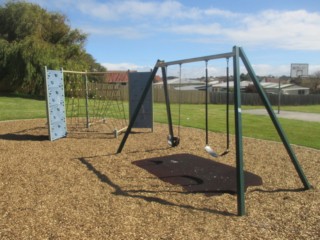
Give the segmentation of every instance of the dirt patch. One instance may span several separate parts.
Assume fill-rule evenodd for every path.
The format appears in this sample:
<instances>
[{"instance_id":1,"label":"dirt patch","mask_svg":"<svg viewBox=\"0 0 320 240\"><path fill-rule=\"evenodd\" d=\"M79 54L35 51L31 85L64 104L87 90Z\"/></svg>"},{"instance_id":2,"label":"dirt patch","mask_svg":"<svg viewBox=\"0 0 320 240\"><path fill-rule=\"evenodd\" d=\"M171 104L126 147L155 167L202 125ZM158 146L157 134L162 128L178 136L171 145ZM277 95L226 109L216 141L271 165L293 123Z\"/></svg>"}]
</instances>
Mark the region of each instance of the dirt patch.
<instances>
[{"instance_id":1,"label":"dirt patch","mask_svg":"<svg viewBox=\"0 0 320 240\"><path fill-rule=\"evenodd\" d=\"M48 141L45 120L29 120L25 121L0 122L0 239L272 239L320 239L320 151L295 146L293 147L307 177L314 189L301 192L302 184L282 144L273 142L244 138L244 154L245 170L262 178L263 186L249 186L246 192L246 217L236 217L237 211L236 196L228 193L217 196L208 196L203 193L191 193L185 190L183 186L170 184L132 163L139 160L163 157L176 154L190 154L234 167L235 163L234 143L232 143L230 153L222 157L213 159L204 151L205 141L205 131L188 128L181 128L181 139L179 147L173 148L167 147L167 125L156 124L153 133L136 133L130 135L121 154L115 154L122 138L115 139L101 134L73 134L66 138L52 142ZM225 148L225 138L223 134L209 133L210 143L217 152L223 152Z\"/></svg>"}]
</instances>

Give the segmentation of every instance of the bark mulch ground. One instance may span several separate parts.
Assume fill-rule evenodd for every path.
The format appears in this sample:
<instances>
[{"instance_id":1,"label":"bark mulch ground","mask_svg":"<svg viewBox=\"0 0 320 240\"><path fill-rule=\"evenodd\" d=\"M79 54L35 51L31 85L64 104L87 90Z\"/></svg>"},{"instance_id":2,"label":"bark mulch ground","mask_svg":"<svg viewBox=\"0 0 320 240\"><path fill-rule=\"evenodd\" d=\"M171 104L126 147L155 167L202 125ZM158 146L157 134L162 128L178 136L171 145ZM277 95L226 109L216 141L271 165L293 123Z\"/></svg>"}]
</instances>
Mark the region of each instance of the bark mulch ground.
<instances>
[{"instance_id":1,"label":"bark mulch ground","mask_svg":"<svg viewBox=\"0 0 320 240\"><path fill-rule=\"evenodd\" d=\"M181 127L180 146L171 149L167 144L167 125L156 124L153 133L137 131L130 135L121 154L115 154L122 137L116 139L104 134L71 134L66 138L51 142L48 139L46 120L33 120L0 122L0 239L320 239L320 151L297 146L293 148L308 179L314 188L303 192L303 186L282 144L263 140L244 138L244 158L247 182L246 199L246 217L237 217L237 201L234 193L234 180L235 154L233 141L229 153L219 158L212 158L204 151L205 141L205 134L203 130ZM225 134L209 133L210 144L218 152L225 152Z\"/></svg>"}]
</instances>

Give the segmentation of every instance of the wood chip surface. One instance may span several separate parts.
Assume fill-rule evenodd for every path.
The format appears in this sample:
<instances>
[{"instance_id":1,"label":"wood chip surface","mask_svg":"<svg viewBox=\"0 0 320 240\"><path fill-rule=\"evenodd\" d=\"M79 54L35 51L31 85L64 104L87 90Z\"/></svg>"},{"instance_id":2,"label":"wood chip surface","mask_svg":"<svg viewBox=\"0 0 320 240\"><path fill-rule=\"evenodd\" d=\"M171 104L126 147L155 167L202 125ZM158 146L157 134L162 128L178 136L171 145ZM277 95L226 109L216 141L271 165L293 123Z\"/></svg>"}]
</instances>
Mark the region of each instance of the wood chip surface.
<instances>
[{"instance_id":1,"label":"wood chip surface","mask_svg":"<svg viewBox=\"0 0 320 240\"><path fill-rule=\"evenodd\" d=\"M320 239L320 151L297 146L292 147L313 189L302 192L303 186L286 151L281 143L248 138L243 138L245 170L260 176L264 182L262 186L249 187L246 193L246 216L241 217L237 216L237 202L236 195L225 194L209 197L202 193L188 193L180 186L165 182L131 163L135 161L150 158L184 153L211 158L204 150L206 133L202 130L181 127L180 146L171 149L167 144L168 125L155 124L154 132L135 130L135 134L130 134L122 153L115 155L123 135L116 139L100 133L82 134L71 134L66 138L51 142L48 139L48 132L45 119L16 121L0 122L0 239L167 239ZM209 133L210 145L218 152L224 152L226 138L225 134ZM235 167L235 157L234 140L232 136L231 150L229 154L213 160Z\"/></svg>"}]
</instances>

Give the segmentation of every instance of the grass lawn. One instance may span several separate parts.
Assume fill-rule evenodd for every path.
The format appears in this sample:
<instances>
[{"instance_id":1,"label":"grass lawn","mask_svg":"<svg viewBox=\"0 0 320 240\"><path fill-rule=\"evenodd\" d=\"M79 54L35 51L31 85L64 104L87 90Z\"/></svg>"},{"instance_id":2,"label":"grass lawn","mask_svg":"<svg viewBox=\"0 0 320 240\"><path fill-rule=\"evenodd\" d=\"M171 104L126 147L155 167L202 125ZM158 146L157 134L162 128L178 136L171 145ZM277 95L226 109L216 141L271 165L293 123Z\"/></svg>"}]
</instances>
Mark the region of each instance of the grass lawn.
<instances>
[{"instance_id":1,"label":"grass lawn","mask_svg":"<svg viewBox=\"0 0 320 240\"><path fill-rule=\"evenodd\" d=\"M0 121L7 120L24 119L45 118L46 116L46 105L44 100L38 100L30 98L15 97L5 96L0 96Z\"/></svg>"},{"instance_id":2,"label":"grass lawn","mask_svg":"<svg viewBox=\"0 0 320 240\"><path fill-rule=\"evenodd\" d=\"M313 148L320 149L320 143L319 139L320 133L320 123L316 122L309 122L289 119L279 118L279 121L287 136L290 142L290 143ZM263 139L275 141L281 141L277 133L269 116L262 116L247 114L242 114L243 136ZM205 106L200 104L185 104L180 106L180 110L181 114L180 119L180 124L183 126L205 129ZM209 112L208 116L209 120L209 131L226 133L226 114L225 105L209 105ZM155 104L154 117L156 122L167 123L166 109L165 104ZM312 106L297 106L281 107L282 110L291 110L298 108L300 112L319 113L320 105L314 105ZM171 104L173 123L178 125L179 120L178 111L179 113L179 108L178 104ZM231 134L234 134L234 119L233 106L230 106L230 130ZM249 109L264 108L263 106L243 106L243 109Z\"/></svg>"},{"instance_id":3,"label":"grass lawn","mask_svg":"<svg viewBox=\"0 0 320 240\"><path fill-rule=\"evenodd\" d=\"M44 100L38 100L27 98L4 96L0 96L0 121L7 120L21 119L46 118L46 105ZM279 119L280 122L290 142L294 144L320 149L320 143L319 139L320 133L320 123L316 122L309 122L287 119ZM262 116L246 114L242 114L243 136L270 140L281 141L269 117L267 116ZM205 128L205 108L203 104L184 104L180 106L180 124L184 126L203 129ZM226 112L225 105L215 105L211 104L209 107L209 131L226 133ZM154 122L166 123L167 119L165 103L154 103ZM313 113L320 113L320 105L312 105L310 106L282 106L281 110L295 111ZM179 125L179 104L172 104L171 107L173 123ZM230 106L230 133L234 134L234 119L233 106ZM243 109L264 108L261 106L243 106ZM127 108L127 102L124 107Z\"/></svg>"}]
</instances>

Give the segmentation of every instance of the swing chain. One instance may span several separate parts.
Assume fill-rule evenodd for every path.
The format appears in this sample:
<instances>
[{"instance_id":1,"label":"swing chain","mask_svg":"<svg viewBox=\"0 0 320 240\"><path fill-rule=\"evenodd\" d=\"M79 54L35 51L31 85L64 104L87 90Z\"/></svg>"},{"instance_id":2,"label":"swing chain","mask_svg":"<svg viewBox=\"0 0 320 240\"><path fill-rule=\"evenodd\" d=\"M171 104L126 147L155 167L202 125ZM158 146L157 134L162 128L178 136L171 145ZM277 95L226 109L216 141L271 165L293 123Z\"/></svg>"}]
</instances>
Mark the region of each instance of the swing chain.
<instances>
[{"instance_id":1,"label":"swing chain","mask_svg":"<svg viewBox=\"0 0 320 240\"><path fill-rule=\"evenodd\" d=\"M179 102L178 107L178 137L180 137L180 132L181 116L181 86L182 78L181 80L182 72L182 65L180 62L179 67L179 87L178 102Z\"/></svg>"}]
</instances>

